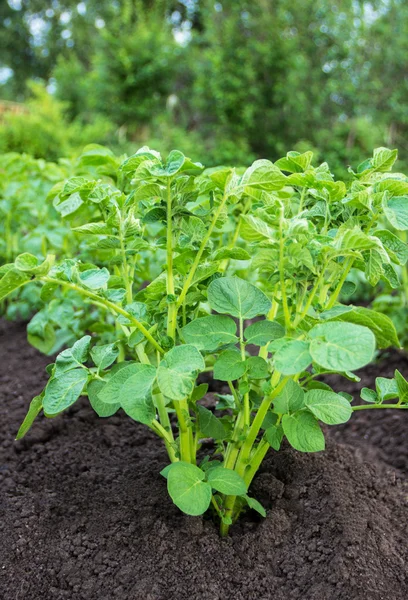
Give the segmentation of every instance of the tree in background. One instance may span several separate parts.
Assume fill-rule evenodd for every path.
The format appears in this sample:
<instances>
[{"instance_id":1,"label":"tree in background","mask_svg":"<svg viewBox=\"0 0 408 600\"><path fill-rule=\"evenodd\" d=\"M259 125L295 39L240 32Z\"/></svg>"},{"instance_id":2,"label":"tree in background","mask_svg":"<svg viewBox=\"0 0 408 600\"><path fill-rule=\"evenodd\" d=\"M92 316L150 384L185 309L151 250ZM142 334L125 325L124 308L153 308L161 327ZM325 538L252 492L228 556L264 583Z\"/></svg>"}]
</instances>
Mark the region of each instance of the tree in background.
<instances>
[{"instance_id":1,"label":"tree in background","mask_svg":"<svg viewBox=\"0 0 408 600\"><path fill-rule=\"evenodd\" d=\"M27 97L26 80L41 78L65 105L65 117L81 132L81 124L94 132L101 123L109 142L126 150L132 145L153 141L166 151L176 144L193 156L206 152L209 164L223 162L247 162L258 156L278 157L291 147L316 146L331 160L337 170L343 170L368 148L385 143L399 145L403 151L408 117L406 99L408 80L408 4L402 0L374 0L370 2L311 0L186 0L82 0L56 0L51 4L42 0L7 0L0 9L0 41L7 44L0 71L13 73L0 89L1 96L16 99Z\"/></svg>"}]
</instances>

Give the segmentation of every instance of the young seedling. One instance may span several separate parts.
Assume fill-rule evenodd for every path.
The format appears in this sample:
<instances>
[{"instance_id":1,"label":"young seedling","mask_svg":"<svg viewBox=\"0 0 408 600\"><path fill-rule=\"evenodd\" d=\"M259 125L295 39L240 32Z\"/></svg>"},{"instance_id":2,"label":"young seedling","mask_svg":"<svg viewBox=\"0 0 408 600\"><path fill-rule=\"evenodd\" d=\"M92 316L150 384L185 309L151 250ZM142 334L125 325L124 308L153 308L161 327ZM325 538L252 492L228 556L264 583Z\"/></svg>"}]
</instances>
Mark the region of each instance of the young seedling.
<instances>
[{"instance_id":1,"label":"young seedling","mask_svg":"<svg viewBox=\"0 0 408 600\"><path fill-rule=\"evenodd\" d=\"M362 389L363 405L353 405L351 395L333 391L320 377L333 372L358 382L354 371L373 361L375 350L399 344L394 325L386 315L365 308L339 304L339 297L353 291L347 278L352 268L362 270L373 286L381 279L398 289L398 269L407 261L408 247L390 229L408 230L408 198L401 195L402 176L389 174L397 152L378 148L349 185L334 180L326 164L312 167L312 153L291 153L274 164L266 160L257 161L240 176L233 168L207 171L174 150L164 162L158 153L145 148L122 162L105 149L93 145L85 150L82 160L95 166L95 177L72 178L56 190L54 206L67 217L76 219L75 231L83 237L89 257L95 252L95 265L70 257L56 263L51 256L41 262L27 253L19 256L0 281L0 298L33 280L42 285L41 296L49 301L58 290L81 298L101 311L100 330L80 338L47 368L50 378L43 392L33 400L17 437L25 435L39 411L52 418L85 394L99 417L108 417L122 408L131 418L146 425L163 440L171 463L162 473L167 479L168 491L174 503L188 515L201 515L210 509L219 520L223 536L247 506L265 516L265 509L247 492L270 446L278 452L284 438L299 452L324 451L325 442L320 423L334 425L347 422L355 410L408 407L408 382L396 371L395 380L377 380L377 390ZM200 402L209 387L198 379L204 371L231 391L220 398L217 415ZM203 453L203 440L213 439L213 451Z\"/></svg>"}]
</instances>

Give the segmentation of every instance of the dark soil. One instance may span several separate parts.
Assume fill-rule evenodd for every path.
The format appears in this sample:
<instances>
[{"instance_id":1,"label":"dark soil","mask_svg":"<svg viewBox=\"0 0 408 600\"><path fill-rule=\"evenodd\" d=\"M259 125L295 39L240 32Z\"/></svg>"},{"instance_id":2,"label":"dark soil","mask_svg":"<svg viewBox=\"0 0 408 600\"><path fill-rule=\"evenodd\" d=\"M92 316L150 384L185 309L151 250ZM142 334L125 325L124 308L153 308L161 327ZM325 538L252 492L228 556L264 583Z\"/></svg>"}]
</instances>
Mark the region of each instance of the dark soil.
<instances>
[{"instance_id":1,"label":"dark soil","mask_svg":"<svg viewBox=\"0 0 408 600\"><path fill-rule=\"evenodd\" d=\"M402 470L407 467L407 453L402 440L407 422L406 413L356 414L351 424L337 429L333 436L341 445L329 440L326 453L306 455L287 449L279 453L270 453L250 492L269 510L266 520L249 514L231 530L231 538L221 541L212 520L186 517L176 509L167 496L165 481L158 473L166 463L165 451L150 433L121 414L106 420L97 418L84 399L56 420L39 420L24 441L12 441L31 398L43 387L46 359L26 344L24 326L4 323L0 325L0 402L2 406L0 424L0 599L5 600L114 600L404 600L408 599L407 562L407 487ZM381 374L368 369L365 378Z\"/></svg>"}]
</instances>

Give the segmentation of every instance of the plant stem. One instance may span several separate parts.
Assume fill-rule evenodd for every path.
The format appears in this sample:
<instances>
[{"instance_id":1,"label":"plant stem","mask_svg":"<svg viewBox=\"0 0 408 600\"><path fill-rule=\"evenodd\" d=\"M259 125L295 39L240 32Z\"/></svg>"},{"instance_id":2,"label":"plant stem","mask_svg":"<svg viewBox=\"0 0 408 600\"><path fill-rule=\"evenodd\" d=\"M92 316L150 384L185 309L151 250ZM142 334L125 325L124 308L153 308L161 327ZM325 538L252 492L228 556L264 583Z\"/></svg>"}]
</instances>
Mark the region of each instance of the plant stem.
<instances>
[{"instance_id":1,"label":"plant stem","mask_svg":"<svg viewBox=\"0 0 408 600\"><path fill-rule=\"evenodd\" d=\"M167 183L167 296L174 296L175 293L173 267L173 242L172 219L172 209L171 186L170 178ZM176 330L176 308L175 301L170 301L168 306L167 329L167 335L174 339Z\"/></svg>"},{"instance_id":2,"label":"plant stem","mask_svg":"<svg viewBox=\"0 0 408 600\"><path fill-rule=\"evenodd\" d=\"M306 316L311 306L322 281L324 278L325 271L327 266L327 262L325 262L322 268L322 270L318 278L309 294L308 300L301 314L296 317L293 325L295 329Z\"/></svg>"},{"instance_id":3,"label":"plant stem","mask_svg":"<svg viewBox=\"0 0 408 600\"><path fill-rule=\"evenodd\" d=\"M250 423L250 412L249 395L249 391L244 393L243 401L244 417L244 426L249 427ZM240 345L241 359L244 363L246 359L245 349L245 345L243 337L243 319L240 317L239 324ZM243 382L247 384L247 378L246 373L243 377Z\"/></svg>"},{"instance_id":4,"label":"plant stem","mask_svg":"<svg viewBox=\"0 0 408 600\"><path fill-rule=\"evenodd\" d=\"M242 477L248 465L251 451L254 443L261 428L266 415L273 401L281 392L290 378L287 376L282 379L275 388L270 395L264 398L255 416L245 441L242 446L235 468ZM277 371L273 374L276 375Z\"/></svg>"},{"instance_id":5,"label":"plant stem","mask_svg":"<svg viewBox=\"0 0 408 600\"><path fill-rule=\"evenodd\" d=\"M351 407L353 411L363 410L376 409L408 409L408 405L402 405L398 403L399 404L372 404L353 406Z\"/></svg>"},{"instance_id":6,"label":"plant stem","mask_svg":"<svg viewBox=\"0 0 408 600\"><path fill-rule=\"evenodd\" d=\"M101 297L96 294L85 289L75 284L47 276L42 278L43 281L71 289L84 296L91 299L100 304L102 304L108 309L117 314L120 314L128 319L161 354L164 354L164 350L161 347L144 326L139 321L123 308L108 300Z\"/></svg>"},{"instance_id":7,"label":"plant stem","mask_svg":"<svg viewBox=\"0 0 408 600\"><path fill-rule=\"evenodd\" d=\"M250 466L245 473L244 480L248 488L260 466L267 453L270 446L266 439L262 439L259 444L251 459Z\"/></svg>"},{"instance_id":8,"label":"plant stem","mask_svg":"<svg viewBox=\"0 0 408 600\"><path fill-rule=\"evenodd\" d=\"M195 464L195 457L192 456L192 451L191 438L192 430L189 426L186 417L189 418L189 413L187 400L181 400L179 401L174 401L173 403L177 416L180 433L180 454L181 460L190 463Z\"/></svg>"},{"instance_id":9,"label":"plant stem","mask_svg":"<svg viewBox=\"0 0 408 600\"><path fill-rule=\"evenodd\" d=\"M214 216L207 232L203 239L187 278L184 284L176 305L177 309L181 306L185 298L191 284L193 280L201 259L203 253L212 234L213 230L220 215L226 202L228 197L228 193L225 193L219 206L215 212Z\"/></svg>"},{"instance_id":10,"label":"plant stem","mask_svg":"<svg viewBox=\"0 0 408 600\"><path fill-rule=\"evenodd\" d=\"M283 309L286 329L290 331L291 325L291 319L289 310L285 284L284 267L284 248L283 225L283 219L284 217L282 208L282 211L279 227L280 234L279 249L279 262L280 284Z\"/></svg>"},{"instance_id":11,"label":"plant stem","mask_svg":"<svg viewBox=\"0 0 408 600\"><path fill-rule=\"evenodd\" d=\"M129 305L133 299L132 286L132 282L129 276L129 272L123 236L123 225L122 216L120 213L120 223L119 234L120 246L122 262L122 274L125 282L126 296L126 300Z\"/></svg>"},{"instance_id":12,"label":"plant stem","mask_svg":"<svg viewBox=\"0 0 408 600\"><path fill-rule=\"evenodd\" d=\"M326 311L327 310L331 309L334 305L340 293L344 283L352 267L353 263L355 259L354 257L350 257L346 259L342 276L336 288L325 307Z\"/></svg>"}]
</instances>

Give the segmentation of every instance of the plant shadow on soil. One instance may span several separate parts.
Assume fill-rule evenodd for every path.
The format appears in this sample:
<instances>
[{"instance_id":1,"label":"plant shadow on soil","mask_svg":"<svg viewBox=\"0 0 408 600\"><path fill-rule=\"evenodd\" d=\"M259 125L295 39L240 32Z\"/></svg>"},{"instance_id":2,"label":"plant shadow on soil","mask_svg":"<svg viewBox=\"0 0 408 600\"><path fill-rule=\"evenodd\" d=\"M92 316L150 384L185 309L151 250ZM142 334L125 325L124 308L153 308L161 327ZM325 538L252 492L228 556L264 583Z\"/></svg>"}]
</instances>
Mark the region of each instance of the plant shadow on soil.
<instances>
[{"instance_id":1,"label":"plant shadow on soil","mask_svg":"<svg viewBox=\"0 0 408 600\"><path fill-rule=\"evenodd\" d=\"M211 518L191 518L180 513L167 496L165 481L158 473L167 462L164 448L150 432L121 413L105 420L97 417L84 399L55 420L40 419L23 441L12 441L32 396L41 389L46 379L44 367L49 361L27 344L24 325L0 322L0 400L1 404L0 435L0 597L4 600L114 600L375 600L404 600L408 597L407 566L407 479L408 454L403 440L407 430L407 413L380 411L355 413L350 424L331 429L325 453L305 455L286 448L280 453L270 452L249 493L262 501L268 512L266 520L248 512L226 540L221 540ZM407 358L395 352L380 365L360 372L364 385L372 385L375 376L390 376L396 367L407 373ZM355 384L342 380L339 390L357 393Z\"/></svg>"}]
</instances>

